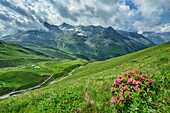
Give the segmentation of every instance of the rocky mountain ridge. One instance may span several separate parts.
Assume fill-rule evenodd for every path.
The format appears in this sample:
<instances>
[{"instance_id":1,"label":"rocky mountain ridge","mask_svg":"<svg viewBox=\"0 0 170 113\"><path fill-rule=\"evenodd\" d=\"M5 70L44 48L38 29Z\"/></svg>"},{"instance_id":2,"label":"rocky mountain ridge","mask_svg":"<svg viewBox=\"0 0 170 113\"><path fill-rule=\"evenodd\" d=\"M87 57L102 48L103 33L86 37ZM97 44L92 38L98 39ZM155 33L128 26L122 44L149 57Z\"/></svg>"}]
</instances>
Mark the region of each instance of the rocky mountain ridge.
<instances>
[{"instance_id":1,"label":"rocky mountain ridge","mask_svg":"<svg viewBox=\"0 0 170 113\"><path fill-rule=\"evenodd\" d=\"M66 23L62 23L64 24L58 26L56 25L52 25L46 22L44 22L44 26L50 31L38 30L27 31L18 36L11 38L3 39L10 42L17 43L29 48L37 50L35 46L35 48L30 48L35 45L31 42L37 43L41 43L48 46L68 52L74 54L83 55L84 57L88 57L92 59L99 60L103 60L119 56L137 51L143 49L156 45L154 43L144 37L142 37L138 38L139 35L133 33L129 33L135 36L131 37L130 37L126 34L124 34L115 30L111 27L105 28L101 26L92 26L94 25L86 26L73 26ZM42 51L39 47L39 51L42 52Z\"/></svg>"}]
</instances>

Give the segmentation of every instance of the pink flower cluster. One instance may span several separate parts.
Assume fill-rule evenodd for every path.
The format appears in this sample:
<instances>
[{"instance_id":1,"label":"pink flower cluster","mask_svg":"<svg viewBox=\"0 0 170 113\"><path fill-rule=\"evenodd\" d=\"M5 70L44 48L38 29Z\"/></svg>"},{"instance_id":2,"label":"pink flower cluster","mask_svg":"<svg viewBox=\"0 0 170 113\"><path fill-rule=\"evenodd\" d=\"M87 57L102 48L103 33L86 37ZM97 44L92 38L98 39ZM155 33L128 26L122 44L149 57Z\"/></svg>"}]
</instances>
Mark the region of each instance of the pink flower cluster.
<instances>
[{"instance_id":1,"label":"pink flower cluster","mask_svg":"<svg viewBox=\"0 0 170 113\"><path fill-rule=\"evenodd\" d=\"M123 96L120 96L120 97L117 101L116 103L116 97L113 96L111 99L112 104L114 101L115 105L121 101L123 100Z\"/></svg>"},{"instance_id":2,"label":"pink flower cluster","mask_svg":"<svg viewBox=\"0 0 170 113\"><path fill-rule=\"evenodd\" d=\"M141 90L141 85L143 84L147 86L150 86L148 85L156 80L150 79L149 80L148 75L139 75L141 74L139 70L135 69L134 70L130 72L128 71L124 73L122 74L124 75L118 75L118 78L114 80L113 87L111 87L111 92L115 94L116 96L117 94L117 98L113 96L111 99L111 102L115 104L115 105L121 101L122 101L124 97L123 95L127 95L126 97L132 98L133 92L134 94L136 90L137 90L141 92L143 92L142 88Z\"/></svg>"}]
</instances>

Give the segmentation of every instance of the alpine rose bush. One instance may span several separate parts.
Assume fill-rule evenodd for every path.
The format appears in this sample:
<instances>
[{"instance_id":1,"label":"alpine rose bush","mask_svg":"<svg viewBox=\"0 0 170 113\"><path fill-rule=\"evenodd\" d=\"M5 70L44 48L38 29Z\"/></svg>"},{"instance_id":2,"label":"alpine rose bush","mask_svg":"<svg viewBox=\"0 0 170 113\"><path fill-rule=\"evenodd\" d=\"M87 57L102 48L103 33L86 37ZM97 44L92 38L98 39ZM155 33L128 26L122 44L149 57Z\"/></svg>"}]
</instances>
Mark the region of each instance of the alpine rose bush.
<instances>
[{"instance_id":1,"label":"alpine rose bush","mask_svg":"<svg viewBox=\"0 0 170 113\"><path fill-rule=\"evenodd\" d=\"M111 89L111 92L113 96L111 98L111 103L113 103L113 106L117 108L119 110L126 109L137 110L140 105L141 105L143 101L142 100L146 101L150 99L151 95L155 93L156 92L151 89L153 89L151 85L151 84L156 81L152 79L151 76L150 76L146 74L142 75L142 74L143 73L136 69L134 69L134 70L130 72L130 71L125 72L121 75L118 75L118 78L114 80L114 84L113 82Z\"/></svg>"}]
</instances>

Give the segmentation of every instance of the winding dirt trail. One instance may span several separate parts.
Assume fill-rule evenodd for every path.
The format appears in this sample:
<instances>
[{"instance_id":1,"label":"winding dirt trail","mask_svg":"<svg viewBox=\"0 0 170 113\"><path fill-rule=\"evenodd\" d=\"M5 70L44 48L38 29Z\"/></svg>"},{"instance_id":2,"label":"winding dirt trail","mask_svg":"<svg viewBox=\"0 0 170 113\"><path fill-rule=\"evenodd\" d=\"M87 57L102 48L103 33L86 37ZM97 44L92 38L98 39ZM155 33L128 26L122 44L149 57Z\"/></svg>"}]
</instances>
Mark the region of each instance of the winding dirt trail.
<instances>
[{"instance_id":1,"label":"winding dirt trail","mask_svg":"<svg viewBox=\"0 0 170 113\"><path fill-rule=\"evenodd\" d=\"M51 75L49 75L51 76L42 83L34 87L23 90L15 91L9 93L2 96L0 96L0 99L8 98L9 97L16 96L21 94L26 93L30 91L36 90L40 89L44 87L43 85L49 80L50 80L52 76L53 76L55 72ZM60 81L68 77L69 76L71 76L74 71L78 69L84 67L82 66L81 66L77 68L72 70L71 72L64 77L63 77L58 80L51 81L50 84L52 84L56 82Z\"/></svg>"}]
</instances>

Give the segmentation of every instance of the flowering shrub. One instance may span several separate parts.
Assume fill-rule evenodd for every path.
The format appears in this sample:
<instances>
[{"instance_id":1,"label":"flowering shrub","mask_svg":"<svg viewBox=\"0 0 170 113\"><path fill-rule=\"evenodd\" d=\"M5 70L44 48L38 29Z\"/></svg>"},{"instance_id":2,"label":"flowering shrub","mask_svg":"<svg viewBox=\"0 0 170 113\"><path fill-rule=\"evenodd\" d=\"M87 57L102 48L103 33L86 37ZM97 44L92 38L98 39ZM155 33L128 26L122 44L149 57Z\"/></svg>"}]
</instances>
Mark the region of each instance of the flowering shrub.
<instances>
[{"instance_id":1,"label":"flowering shrub","mask_svg":"<svg viewBox=\"0 0 170 113\"><path fill-rule=\"evenodd\" d=\"M123 75L118 75L118 78L114 80L113 87L111 87L111 92L113 95L111 98L111 103L113 103L115 108L116 107L119 110L125 109L129 109L133 111L137 110L139 106L147 101L152 101L151 94L155 94L155 90L154 92L153 89L152 83L156 81L152 79L151 76L144 74L143 75L141 74L143 73L136 69L135 68L132 72L128 71L122 74Z\"/></svg>"}]
</instances>

